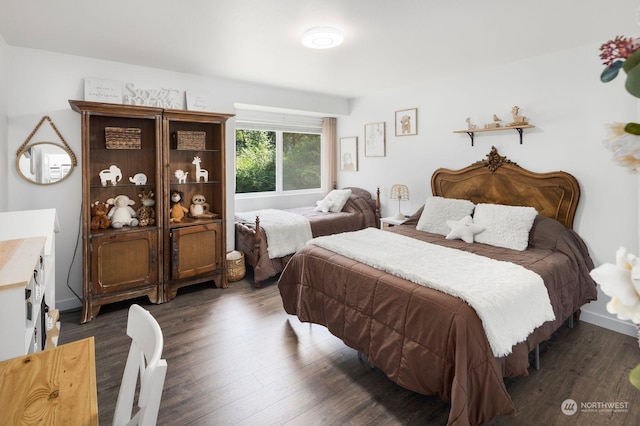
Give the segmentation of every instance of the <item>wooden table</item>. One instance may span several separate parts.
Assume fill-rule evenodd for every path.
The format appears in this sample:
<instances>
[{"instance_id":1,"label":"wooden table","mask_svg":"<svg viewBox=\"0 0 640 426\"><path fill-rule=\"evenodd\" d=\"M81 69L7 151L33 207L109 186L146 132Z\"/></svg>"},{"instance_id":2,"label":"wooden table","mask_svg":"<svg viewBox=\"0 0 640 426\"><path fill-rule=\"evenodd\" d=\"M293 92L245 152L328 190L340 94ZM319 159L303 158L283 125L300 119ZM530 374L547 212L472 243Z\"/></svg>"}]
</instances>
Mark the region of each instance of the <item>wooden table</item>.
<instances>
[{"instance_id":1,"label":"wooden table","mask_svg":"<svg viewBox=\"0 0 640 426\"><path fill-rule=\"evenodd\" d=\"M14 425L21 424L85 425L98 425L97 395L94 339L91 337L50 349L0 362L0 424Z\"/></svg>"}]
</instances>

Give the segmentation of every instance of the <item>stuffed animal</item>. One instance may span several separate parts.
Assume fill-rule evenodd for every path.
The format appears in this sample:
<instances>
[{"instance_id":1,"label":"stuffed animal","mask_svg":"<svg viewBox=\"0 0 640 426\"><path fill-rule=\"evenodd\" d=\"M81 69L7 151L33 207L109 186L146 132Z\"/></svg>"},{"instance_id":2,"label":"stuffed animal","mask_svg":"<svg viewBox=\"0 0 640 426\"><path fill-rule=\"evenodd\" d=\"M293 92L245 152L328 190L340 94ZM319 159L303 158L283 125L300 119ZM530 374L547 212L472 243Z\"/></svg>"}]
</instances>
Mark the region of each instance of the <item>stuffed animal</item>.
<instances>
[{"instance_id":1,"label":"stuffed animal","mask_svg":"<svg viewBox=\"0 0 640 426\"><path fill-rule=\"evenodd\" d=\"M407 115L403 115L400 120L401 126L401 132L404 136L404 134L409 134L412 132L411 125L411 117Z\"/></svg>"},{"instance_id":2,"label":"stuffed animal","mask_svg":"<svg viewBox=\"0 0 640 426\"><path fill-rule=\"evenodd\" d=\"M95 230L96 229L104 229L108 228L111 224L111 222L107 215L109 210L109 205L98 201L93 202L95 203L91 203L91 219L90 228Z\"/></svg>"},{"instance_id":3,"label":"stuffed animal","mask_svg":"<svg viewBox=\"0 0 640 426\"><path fill-rule=\"evenodd\" d=\"M210 211L210 205L206 201L205 196L201 194L195 194L192 198L192 203L190 206L190 213L191 217L198 218L211 218L216 215Z\"/></svg>"},{"instance_id":4,"label":"stuffed animal","mask_svg":"<svg viewBox=\"0 0 640 426\"><path fill-rule=\"evenodd\" d=\"M171 205L170 214L170 223L181 222L184 216L190 211L182 205L183 195L182 191L176 190L172 190L170 196Z\"/></svg>"},{"instance_id":5,"label":"stuffed animal","mask_svg":"<svg viewBox=\"0 0 640 426\"><path fill-rule=\"evenodd\" d=\"M139 226L151 226L155 225L155 211L154 204L155 206L154 193L150 189L147 193L143 190L138 196L141 200L141 206L136 210L136 214L139 221Z\"/></svg>"},{"instance_id":6,"label":"stuffed animal","mask_svg":"<svg viewBox=\"0 0 640 426\"><path fill-rule=\"evenodd\" d=\"M107 204L114 206L109 210L108 216L111 221L111 226L116 229L121 228L124 226L128 226L133 227L138 226L139 222L136 218L136 212L131 206L135 204L135 202L125 195L119 195L114 198L107 199Z\"/></svg>"}]
</instances>

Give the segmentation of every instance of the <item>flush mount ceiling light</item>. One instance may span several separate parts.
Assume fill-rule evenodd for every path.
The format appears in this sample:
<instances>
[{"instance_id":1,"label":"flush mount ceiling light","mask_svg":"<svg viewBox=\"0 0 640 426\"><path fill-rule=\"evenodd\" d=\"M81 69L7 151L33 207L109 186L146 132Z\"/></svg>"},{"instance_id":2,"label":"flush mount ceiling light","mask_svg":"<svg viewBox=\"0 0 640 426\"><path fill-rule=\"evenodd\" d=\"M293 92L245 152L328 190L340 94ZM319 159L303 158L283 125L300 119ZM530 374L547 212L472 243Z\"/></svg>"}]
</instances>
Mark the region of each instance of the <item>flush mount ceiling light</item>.
<instances>
[{"instance_id":1,"label":"flush mount ceiling light","mask_svg":"<svg viewBox=\"0 0 640 426\"><path fill-rule=\"evenodd\" d=\"M322 26L324 27L313 27L304 32L302 40L302 44L307 47L317 49L325 49L335 47L339 45L343 42L343 36L340 30L334 27Z\"/></svg>"}]
</instances>

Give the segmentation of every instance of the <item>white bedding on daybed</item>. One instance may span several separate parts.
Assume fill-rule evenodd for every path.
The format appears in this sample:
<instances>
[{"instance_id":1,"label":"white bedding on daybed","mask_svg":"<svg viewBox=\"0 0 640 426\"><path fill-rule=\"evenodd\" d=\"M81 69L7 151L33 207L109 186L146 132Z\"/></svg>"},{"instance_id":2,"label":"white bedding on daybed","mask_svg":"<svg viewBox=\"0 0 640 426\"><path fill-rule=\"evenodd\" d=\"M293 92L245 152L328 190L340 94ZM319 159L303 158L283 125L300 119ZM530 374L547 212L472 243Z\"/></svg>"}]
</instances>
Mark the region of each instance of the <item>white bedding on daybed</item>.
<instances>
[{"instance_id":1,"label":"white bedding on daybed","mask_svg":"<svg viewBox=\"0 0 640 426\"><path fill-rule=\"evenodd\" d=\"M306 217L295 213L274 209L264 209L255 211L243 212L236 212L235 215L239 218L248 222L255 224L256 215L260 218L260 227L264 229L268 243L267 251L270 259L286 256L294 253L308 242L312 237L311 227L309 221Z\"/></svg>"}]
</instances>

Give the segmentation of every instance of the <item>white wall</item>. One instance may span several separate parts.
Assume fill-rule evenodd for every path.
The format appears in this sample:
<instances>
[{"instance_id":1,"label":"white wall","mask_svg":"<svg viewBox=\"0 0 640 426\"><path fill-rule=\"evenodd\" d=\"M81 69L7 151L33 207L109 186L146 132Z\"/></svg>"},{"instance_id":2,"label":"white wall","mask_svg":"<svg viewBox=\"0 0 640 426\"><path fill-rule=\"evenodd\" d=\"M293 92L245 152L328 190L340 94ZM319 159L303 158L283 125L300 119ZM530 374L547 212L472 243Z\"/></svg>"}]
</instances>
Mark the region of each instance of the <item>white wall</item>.
<instances>
[{"instance_id":1,"label":"white wall","mask_svg":"<svg viewBox=\"0 0 640 426\"><path fill-rule=\"evenodd\" d=\"M8 144L7 140L8 136L7 112L8 104L7 94L8 86L8 46L1 34L0 36L0 211L6 210L7 206L8 178Z\"/></svg>"},{"instance_id":2,"label":"white wall","mask_svg":"<svg viewBox=\"0 0 640 426\"><path fill-rule=\"evenodd\" d=\"M598 58L598 46L590 45L579 48L480 71L464 73L452 70L451 77L417 86L355 99L350 117L338 119L338 137L359 136L359 172L339 172L338 186L360 186L372 191L381 186L383 216L395 214L398 204L389 200L390 184L404 183L409 185L411 200L402 204L404 214L414 213L430 194L430 176L437 167L459 169L484 158L493 144L502 155L533 171L540 172L563 170L574 175L581 184L581 198L574 227L585 240L595 263L615 262L615 251L621 245L638 254L638 190L637 177L611 162L611 153L603 147L602 142L606 135L604 123L632 121L637 118L636 99L626 93L623 87L623 76L605 85L598 80L603 67ZM516 104L535 128L525 130L523 144L519 145L516 130L476 134L474 147L466 134L455 134L451 131L466 129L465 117L470 117L478 126L490 122L494 113L507 122L511 121L510 109ZM607 296L600 294L598 301L584 307L582 319L633 335L636 329L628 323L619 321L605 311ZM386 158L364 157L364 123L386 121ZM394 111L418 107L418 136L395 137Z\"/></svg>"},{"instance_id":3,"label":"white wall","mask_svg":"<svg viewBox=\"0 0 640 426\"><path fill-rule=\"evenodd\" d=\"M437 167L460 168L483 158L494 144L501 154L534 171L564 170L573 174L581 184L582 194L574 228L585 238L596 264L614 261L614 252L621 244L638 253L638 179L610 161L611 155L602 145L605 123L633 121L637 116L636 100L624 91L622 77L605 85L598 80L602 68L597 56L599 46L589 46L481 71L465 73L453 71L449 78L352 100L350 116L338 119L338 137L359 136L359 172L339 172L338 186L360 186L374 193L377 186L382 189L383 215L394 214L397 204L388 200L388 191L392 183L406 183L410 186L411 200L402 204L404 213L416 211L430 193L429 179ZM69 270L69 285L81 295L81 252L74 253L78 234L81 182L79 168L64 182L51 186L32 185L21 179L15 170L13 155L43 115L49 115L76 154L80 157L80 116L69 108L67 99L83 99L83 77L96 77L136 83L140 87L164 87L212 92L218 112L233 112L233 103L253 104L339 116L349 115L349 104L345 99L260 86L9 46L0 37L0 210L18 210L54 207L58 210L62 231L57 237L57 303L63 310L80 305L66 285ZM524 143L520 146L515 131L478 134L473 148L466 134L452 134L453 130L465 129L467 116L480 125L490 121L493 112L508 122L512 105L518 105L536 128L525 130ZM607 297L601 294L598 301L583 308L583 320L630 334L636 331L630 324L618 321L605 311ZM365 157L363 150L364 123L386 121L386 158ZM418 136L394 137L394 111L418 107ZM229 213L233 213L233 119L228 128ZM56 137L45 132L40 138Z\"/></svg>"},{"instance_id":4,"label":"white wall","mask_svg":"<svg viewBox=\"0 0 640 426\"><path fill-rule=\"evenodd\" d=\"M167 88L208 92L213 95L215 112L234 113L233 103L260 105L330 115L348 114L349 104L347 99L210 78L56 53L15 47L0 49L0 64L8 61L8 77L4 79L0 71L0 82L8 79L7 114L3 114L0 105L0 117L8 114L8 145L8 153L14 153L44 115L49 115L81 162L80 115L70 109L68 99L83 99L83 78L90 77L130 82L141 88ZM0 203L4 203L7 211L56 207L62 231L57 236L56 256L57 307L64 309L80 306L80 302L67 287L67 281L77 294L82 295L81 244L78 240L81 199L81 169L74 170L69 178L59 184L43 186L28 183L19 176L14 166L14 157L10 155L0 163L8 175L8 190L0 196ZM230 120L227 130L228 215L233 215L235 137L233 120ZM33 140L57 140L56 136L46 124ZM228 250L233 249L233 221L227 221ZM0 120L0 139L4 132ZM79 248L74 252L77 243Z\"/></svg>"}]
</instances>

